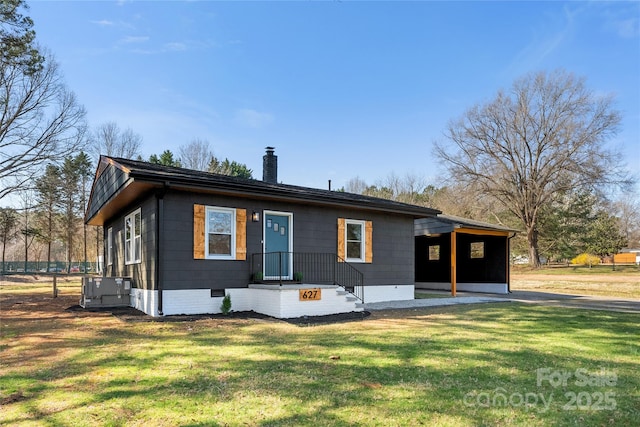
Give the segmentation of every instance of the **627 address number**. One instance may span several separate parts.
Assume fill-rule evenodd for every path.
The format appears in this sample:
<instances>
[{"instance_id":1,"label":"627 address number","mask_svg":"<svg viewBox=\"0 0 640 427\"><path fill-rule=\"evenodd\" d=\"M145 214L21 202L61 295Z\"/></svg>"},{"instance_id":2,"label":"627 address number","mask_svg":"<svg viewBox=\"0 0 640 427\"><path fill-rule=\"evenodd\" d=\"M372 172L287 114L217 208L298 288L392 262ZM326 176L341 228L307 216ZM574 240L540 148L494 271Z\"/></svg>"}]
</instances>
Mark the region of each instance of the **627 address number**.
<instances>
[{"instance_id":1,"label":"627 address number","mask_svg":"<svg viewBox=\"0 0 640 427\"><path fill-rule=\"evenodd\" d=\"M299 300L302 301L306 301L321 300L321 289L317 288L313 288L311 289L303 289L299 290Z\"/></svg>"}]
</instances>

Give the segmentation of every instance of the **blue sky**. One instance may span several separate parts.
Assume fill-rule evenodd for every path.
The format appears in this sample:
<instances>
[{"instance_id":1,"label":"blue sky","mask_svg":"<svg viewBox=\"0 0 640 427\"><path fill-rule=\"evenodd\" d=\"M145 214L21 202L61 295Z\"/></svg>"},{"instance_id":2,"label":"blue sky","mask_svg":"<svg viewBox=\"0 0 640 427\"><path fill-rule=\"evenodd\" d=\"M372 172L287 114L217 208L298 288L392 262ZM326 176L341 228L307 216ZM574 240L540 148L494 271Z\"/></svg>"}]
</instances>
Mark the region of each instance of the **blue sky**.
<instances>
[{"instance_id":1,"label":"blue sky","mask_svg":"<svg viewBox=\"0 0 640 427\"><path fill-rule=\"evenodd\" d=\"M622 129L613 143L622 150L630 169L640 176L640 2L249 2L72 1L66 2L29 2L39 42L51 50L62 67L66 82L86 107L91 127L111 120L144 136L142 157L168 149L174 151L195 138L208 140L216 156L246 163L261 179L263 147L276 146L280 182L326 189L329 178L337 189L356 175L371 184L391 174L417 173L438 185L441 169L431 154L434 140L441 139L447 122L462 115L472 105L485 101L526 73L563 68L587 79L588 87L598 93L614 93L623 116Z\"/></svg>"}]
</instances>

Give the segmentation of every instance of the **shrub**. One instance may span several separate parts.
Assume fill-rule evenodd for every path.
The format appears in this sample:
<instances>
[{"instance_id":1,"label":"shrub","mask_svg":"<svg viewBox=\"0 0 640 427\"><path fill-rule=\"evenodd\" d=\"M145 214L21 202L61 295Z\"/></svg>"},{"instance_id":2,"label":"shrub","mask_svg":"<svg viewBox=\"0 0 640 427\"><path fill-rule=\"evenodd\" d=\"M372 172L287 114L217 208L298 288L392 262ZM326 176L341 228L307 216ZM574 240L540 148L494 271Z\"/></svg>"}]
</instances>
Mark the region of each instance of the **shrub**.
<instances>
[{"instance_id":1,"label":"shrub","mask_svg":"<svg viewBox=\"0 0 640 427\"><path fill-rule=\"evenodd\" d=\"M231 309L231 300L230 295L225 295L225 296L222 301L221 307L220 307L222 314L227 315L230 313Z\"/></svg>"},{"instance_id":2,"label":"shrub","mask_svg":"<svg viewBox=\"0 0 640 427\"><path fill-rule=\"evenodd\" d=\"M600 264L600 258L594 255L584 253L577 256L571 260L571 264L576 265L590 265L588 266Z\"/></svg>"}]
</instances>

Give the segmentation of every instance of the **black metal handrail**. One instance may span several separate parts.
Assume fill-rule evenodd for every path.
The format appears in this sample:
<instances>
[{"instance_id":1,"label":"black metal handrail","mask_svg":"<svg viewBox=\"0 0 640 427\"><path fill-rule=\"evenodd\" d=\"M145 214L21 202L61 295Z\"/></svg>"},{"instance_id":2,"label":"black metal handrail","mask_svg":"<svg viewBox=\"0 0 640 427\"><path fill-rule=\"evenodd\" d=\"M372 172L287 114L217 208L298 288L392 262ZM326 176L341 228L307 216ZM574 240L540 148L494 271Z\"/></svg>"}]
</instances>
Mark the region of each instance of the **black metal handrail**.
<instances>
[{"instance_id":1,"label":"black metal handrail","mask_svg":"<svg viewBox=\"0 0 640 427\"><path fill-rule=\"evenodd\" d=\"M334 253L271 252L267 253L255 253L251 255L252 282L276 282L281 284L285 281L305 282L311 284L329 284L341 286L364 302L364 284L363 273Z\"/></svg>"}]
</instances>

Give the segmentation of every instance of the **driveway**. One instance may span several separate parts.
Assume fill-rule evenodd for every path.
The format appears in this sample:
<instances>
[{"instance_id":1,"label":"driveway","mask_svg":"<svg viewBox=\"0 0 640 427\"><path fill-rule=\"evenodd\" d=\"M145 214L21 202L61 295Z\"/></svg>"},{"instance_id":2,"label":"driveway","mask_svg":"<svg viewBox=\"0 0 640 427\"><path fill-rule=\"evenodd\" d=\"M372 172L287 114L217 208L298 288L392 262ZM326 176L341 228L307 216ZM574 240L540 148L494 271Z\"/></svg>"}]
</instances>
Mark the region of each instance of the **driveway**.
<instances>
[{"instance_id":1,"label":"driveway","mask_svg":"<svg viewBox=\"0 0 640 427\"><path fill-rule=\"evenodd\" d=\"M513 291L510 295L503 296L512 300L527 303L535 303L563 307L613 311L635 313L640 313L640 299L622 298L597 296L579 295L559 294L555 293L532 291Z\"/></svg>"},{"instance_id":2,"label":"driveway","mask_svg":"<svg viewBox=\"0 0 640 427\"><path fill-rule=\"evenodd\" d=\"M507 295L458 292L456 298L435 298L407 301L406 308L429 306L449 305L459 303L472 303L506 301L514 301L518 302L563 307L635 313L640 313L640 299L593 296L563 294L535 291L514 291ZM451 295L448 291L423 290L424 293L431 294ZM368 310L376 310L379 303L363 305ZM421 303L421 301L431 301L428 303Z\"/></svg>"}]
</instances>

